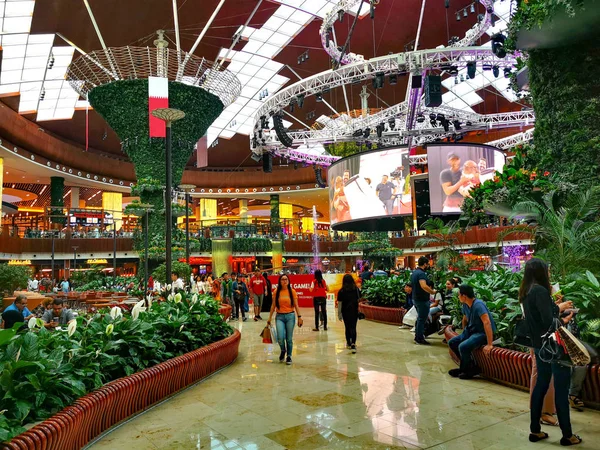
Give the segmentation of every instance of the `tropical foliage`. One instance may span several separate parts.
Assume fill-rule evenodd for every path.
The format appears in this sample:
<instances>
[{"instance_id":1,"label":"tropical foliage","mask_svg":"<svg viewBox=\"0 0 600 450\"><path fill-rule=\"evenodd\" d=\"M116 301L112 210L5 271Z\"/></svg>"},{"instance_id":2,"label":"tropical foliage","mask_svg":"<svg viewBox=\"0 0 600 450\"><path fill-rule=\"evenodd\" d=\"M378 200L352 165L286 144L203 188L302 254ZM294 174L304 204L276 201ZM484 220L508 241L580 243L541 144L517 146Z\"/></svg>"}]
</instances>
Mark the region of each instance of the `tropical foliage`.
<instances>
[{"instance_id":1,"label":"tropical foliage","mask_svg":"<svg viewBox=\"0 0 600 450\"><path fill-rule=\"evenodd\" d=\"M28 284L28 279L31 275L31 268L26 266L13 266L6 264L0 264L0 297L4 291L5 292L10 294L17 289L26 289Z\"/></svg>"},{"instance_id":2,"label":"tropical foliage","mask_svg":"<svg viewBox=\"0 0 600 450\"><path fill-rule=\"evenodd\" d=\"M191 267L187 264L182 262L176 261L172 261L172 271L177 273L182 280L186 281L190 279L191 271ZM158 266L152 273L153 280L158 281L162 284L171 284L171 274L166 275L166 264L164 263Z\"/></svg>"},{"instance_id":3,"label":"tropical foliage","mask_svg":"<svg viewBox=\"0 0 600 450\"><path fill-rule=\"evenodd\" d=\"M415 248L430 247L442 247L437 253L436 264L440 267L448 269L451 265L457 264L459 259L458 245L459 241L458 239L460 228L458 222L453 221L446 223L438 217L432 217L422 224L422 228L427 231L427 235L416 240L415 243Z\"/></svg>"},{"instance_id":4,"label":"tropical foliage","mask_svg":"<svg viewBox=\"0 0 600 450\"><path fill-rule=\"evenodd\" d=\"M389 267L395 267L394 260L397 256L401 256L404 252L400 249L396 248L391 245L391 241L387 232L363 232L357 234L358 239L350 243L348 247L350 251L362 250L363 254L363 260L370 260L377 268L380 264Z\"/></svg>"},{"instance_id":5,"label":"tropical foliage","mask_svg":"<svg viewBox=\"0 0 600 450\"><path fill-rule=\"evenodd\" d=\"M400 275L383 278L376 278L364 282L361 291L362 297L372 305L376 306L395 307L400 307L406 304L406 294L404 291L405 284L410 281L410 275L408 271Z\"/></svg>"},{"instance_id":6,"label":"tropical foliage","mask_svg":"<svg viewBox=\"0 0 600 450\"><path fill-rule=\"evenodd\" d=\"M186 299L185 295L167 302L153 303L147 311L142 301L135 306L130 314L123 315L118 308L86 317L80 317L65 330L48 331L35 319L29 324L30 329L19 333L0 348L0 384L3 392L0 403L0 441L5 441L25 430L22 426L47 418L72 403L78 398L110 381L133 373L222 339L230 335L232 330L222 319L218 312L219 305L209 296L193 296Z\"/></svg>"},{"instance_id":7,"label":"tropical foliage","mask_svg":"<svg viewBox=\"0 0 600 450\"><path fill-rule=\"evenodd\" d=\"M265 238L232 238L232 251L235 252L247 253L268 252L272 251L272 243L269 239Z\"/></svg>"}]
</instances>

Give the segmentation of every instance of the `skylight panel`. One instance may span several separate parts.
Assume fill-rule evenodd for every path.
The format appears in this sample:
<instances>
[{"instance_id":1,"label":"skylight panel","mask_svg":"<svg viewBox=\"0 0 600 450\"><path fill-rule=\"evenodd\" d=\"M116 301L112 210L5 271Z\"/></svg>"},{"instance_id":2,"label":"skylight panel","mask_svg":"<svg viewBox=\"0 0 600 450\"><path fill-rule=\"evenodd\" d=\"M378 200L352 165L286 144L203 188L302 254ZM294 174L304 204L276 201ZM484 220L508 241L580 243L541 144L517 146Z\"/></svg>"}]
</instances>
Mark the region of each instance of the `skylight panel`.
<instances>
[{"instance_id":1,"label":"skylight panel","mask_svg":"<svg viewBox=\"0 0 600 450\"><path fill-rule=\"evenodd\" d=\"M268 41L269 44L279 46L277 47L282 47L286 45L290 39L289 36L283 34L279 32L276 32L271 35Z\"/></svg>"},{"instance_id":2,"label":"skylight panel","mask_svg":"<svg viewBox=\"0 0 600 450\"><path fill-rule=\"evenodd\" d=\"M47 66L48 62L48 57L39 56L37 57L27 57L25 58L23 67L25 70L37 68L44 68Z\"/></svg>"},{"instance_id":3,"label":"skylight panel","mask_svg":"<svg viewBox=\"0 0 600 450\"><path fill-rule=\"evenodd\" d=\"M262 28L257 30L256 31L252 36L251 40L254 40L262 42L267 42L272 35L274 31Z\"/></svg>"},{"instance_id":4,"label":"skylight panel","mask_svg":"<svg viewBox=\"0 0 600 450\"><path fill-rule=\"evenodd\" d=\"M231 139L234 135L235 137L236 132L234 131L227 130L223 130L219 135L219 137L222 137L226 139Z\"/></svg>"},{"instance_id":5,"label":"skylight panel","mask_svg":"<svg viewBox=\"0 0 600 450\"><path fill-rule=\"evenodd\" d=\"M278 8L274 14L275 17L278 17L286 20L293 14L295 10L293 8L283 5Z\"/></svg>"},{"instance_id":6,"label":"skylight panel","mask_svg":"<svg viewBox=\"0 0 600 450\"><path fill-rule=\"evenodd\" d=\"M304 28L305 24L299 24L292 22L288 22L278 30L278 32L288 36L295 36L298 32Z\"/></svg>"},{"instance_id":7,"label":"skylight panel","mask_svg":"<svg viewBox=\"0 0 600 450\"><path fill-rule=\"evenodd\" d=\"M8 35L0 36L1 40L1 44L4 48L5 47L13 45L22 45L26 44L28 39L28 35L26 34L12 34Z\"/></svg>"},{"instance_id":8,"label":"skylight panel","mask_svg":"<svg viewBox=\"0 0 600 450\"><path fill-rule=\"evenodd\" d=\"M257 54L270 58L273 58L280 50L280 48L276 46L268 44L263 44L259 50L258 49Z\"/></svg>"},{"instance_id":9,"label":"skylight panel","mask_svg":"<svg viewBox=\"0 0 600 450\"><path fill-rule=\"evenodd\" d=\"M291 21L295 23L304 25L305 24L309 22L313 19L313 15L310 14L299 10L296 10L289 19Z\"/></svg>"},{"instance_id":10,"label":"skylight panel","mask_svg":"<svg viewBox=\"0 0 600 450\"><path fill-rule=\"evenodd\" d=\"M19 105L19 111L20 113L27 112L31 112L36 110L37 106L37 101L23 101L23 99L21 99Z\"/></svg>"},{"instance_id":11,"label":"skylight panel","mask_svg":"<svg viewBox=\"0 0 600 450\"><path fill-rule=\"evenodd\" d=\"M272 16L264 23L263 28L274 31L277 31L285 22L285 20L281 18L273 16Z\"/></svg>"},{"instance_id":12,"label":"skylight panel","mask_svg":"<svg viewBox=\"0 0 600 450\"><path fill-rule=\"evenodd\" d=\"M29 32L31 27L32 17L8 17L4 18L2 25L2 31L6 33L16 33Z\"/></svg>"},{"instance_id":13,"label":"skylight panel","mask_svg":"<svg viewBox=\"0 0 600 450\"><path fill-rule=\"evenodd\" d=\"M5 71L21 70L23 68L24 60L25 59L19 58L8 58L10 59L3 58L2 65L2 70Z\"/></svg>"},{"instance_id":14,"label":"skylight panel","mask_svg":"<svg viewBox=\"0 0 600 450\"><path fill-rule=\"evenodd\" d=\"M45 70L45 68L37 68L33 69L30 69L24 70L21 77L22 81L34 81L38 80L43 79Z\"/></svg>"},{"instance_id":15,"label":"skylight panel","mask_svg":"<svg viewBox=\"0 0 600 450\"><path fill-rule=\"evenodd\" d=\"M269 61L271 61L267 58L262 56L256 55L251 55L251 57L248 61L248 64L254 65L255 66L262 67Z\"/></svg>"},{"instance_id":16,"label":"skylight panel","mask_svg":"<svg viewBox=\"0 0 600 450\"><path fill-rule=\"evenodd\" d=\"M252 55L248 53L241 51L239 52L235 52L232 57L230 52L230 56L232 60L232 61L245 63L246 62L250 59Z\"/></svg>"},{"instance_id":17,"label":"skylight panel","mask_svg":"<svg viewBox=\"0 0 600 450\"><path fill-rule=\"evenodd\" d=\"M26 51L26 57L29 58L29 57L44 56L48 59L51 48L51 45L45 44L28 44Z\"/></svg>"},{"instance_id":18,"label":"skylight panel","mask_svg":"<svg viewBox=\"0 0 600 450\"><path fill-rule=\"evenodd\" d=\"M27 47L26 45L11 45L3 48L3 53L2 57L3 61L9 58L24 58L26 53Z\"/></svg>"},{"instance_id":19,"label":"skylight panel","mask_svg":"<svg viewBox=\"0 0 600 450\"><path fill-rule=\"evenodd\" d=\"M4 85L0 85L0 95L4 95L9 94L18 93L20 89L20 84L2 84Z\"/></svg>"},{"instance_id":20,"label":"skylight panel","mask_svg":"<svg viewBox=\"0 0 600 450\"><path fill-rule=\"evenodd\" d=\"M323 1L321 0L306 0L302 3L301 8L302 10L313 15L317 15L318 12L322 9Z\"/></svg>"},{"instance_id":21,"label":"skylight panel","mask_svg":"<svg viewBox=\"0 0 600 450\"><path fill-rule=\"evenodd\" d=\"M32 16L35 4L35 1L31 0L29 1L8 1L3 5L4 9L4 17L11 17Z\"/></svg>"},{"instance_id":22,"label":"skylight panel","mask_svg":"<svg viewBox=\"0 0 600 450\"><path fill-rule=\"evenodd\" d=\"M258 49L261 47L262 43L258 41L254 40L250 40L244 47L244 51L251 53L257 53Z\"/></svg>"},{"instance_id":23,"label":"skylight panel","mask_svg":"<svg viewBox=\"0 0 600 450\"><path fill-rule=\"evenodd\" d=\"M2 70L2 72L0 76L0 83L3 84L17 83L21 81L21 70L11 71L6 71Z\"/></svg>"},{"instance_id":24,"label":"skylight panel","mask_svg":"<svg viewBox=\"0 0 600 450\"><path fill-rule=\"evenodd\" d=\"M255 75L260 69L259 67L250 65L246 65L241 68L240 73L251 77Z\"/></svg>"}]
</instances>

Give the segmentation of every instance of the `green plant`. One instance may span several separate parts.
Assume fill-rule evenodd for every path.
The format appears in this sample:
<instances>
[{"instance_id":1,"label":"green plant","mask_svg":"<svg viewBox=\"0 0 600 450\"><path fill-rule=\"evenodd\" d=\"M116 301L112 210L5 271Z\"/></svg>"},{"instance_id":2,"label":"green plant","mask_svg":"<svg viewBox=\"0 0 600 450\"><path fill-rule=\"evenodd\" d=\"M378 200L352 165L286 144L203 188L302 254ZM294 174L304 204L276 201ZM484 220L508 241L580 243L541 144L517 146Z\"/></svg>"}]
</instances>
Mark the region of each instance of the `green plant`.
<instances>
[{"instance_id":1,"label":"green plant","mask_svg":"<svg viewBox=\"0 0 600 450\"><path fill-rule=\"evenodd\" d=\"M362 250L363 254L363 260L368 260L372 262L375 267L382 265L389 267L395 266L394 261L395 257L403 255L403 251L392 246L389 236L387 232L363 232L358 234L358 239L350 243L348 247L350 251Z\"/></svg>"},{"instance_id":2,"label":"green plant","mask_svg":"<svg viewBox=\"0 0 600 450\"><path fill-rule=\"evenodd\" d=\"M584 274L580 273L574 273L567 277L566 282L561 287L561 292L564 296L565 300L573 301L574 306L579 309L576 319L579 325L582 339L594 347L600 349L600 331L598 328L598 322L600 319L600 284L596 276L587 270Z\"/></svg>"},{"instance_id":3,"label":"green plant","mask_svg":"<svg viewBox=\"0 0 600 450\"><path fill-rule=\"evenodd\" d=\"M178 273L180 278L185 281L190 279L191 272L191 268L188 264L177 261L172 261L172 271ZM156 268L152 274L153 279L160 282L162 284L171 284L171 274L166 275L166 266L164 262Z\"/></svg>"},{"instance_id":4,"label":"green plant","mask_svg":"<svg viewBox=\"0 0 600 450\"><path fill-rule=\"evenodd\" d=\"M44 328L28 330L13 338L0 349L0 384L3 393L0 403L0 440L7 440L23 431L23 425L46 419L85 394L112 380L125 376L222 339L230 335L232 330L222 319L218 312L219 304L207 296L194 296L188 297L184 295L179 299L159 303L155 301L147 312L139 303L130 314L124 316L99 312L88 317L77 317L76 328L69 331L48 331Z\"/></svg>"},{"instance_id":5,"label":"green plant","mask_svg":"<svg viewBox=\"0 0 600 450\"><path fill-rule=\"evenodd\" d=\"M458 261L459 253L457 248L458 242L458 234L460 230L459 223L453 221L445 224L442 219L432 217L423 223L422 227L427 231L427 235L416 240L414 248L431 246L443 248L437 253L437 261L446 267Z\"/></svg>"},{"instance_id":6,"label":"green plant","mask_svg":"<svg viewBox=\"0 0 600 450\"><path fill-rule=\"evenodd\" d=\"M28 280L31 276L31 268L26 266L13 266L6 264L0 264L0 293L5 292L12 294L12 292L18 289L26 289L28 284Z\"/></svg>"},{"instance_id":7,"label":"green plant","mask_svg":"<svg viewBox=\"0 0 600 450\"><path fill-rule=\"evenodd\" d=\"M364 282L361 291L362 297L375 306L400 307L406 304L406 294L404 291L405 284L410 281L410 274L406 272L402 274L385 278L377 278L370 280Z\"/></svg>"},{"instance_id":8,"label":"green plant","mask_svg":"<svg viewBox=\"0 0 600 450\"><path fill-rule=\"evenodd\" d=\"M268 252L272 251L272 243L269 239L263 238L232 238L232 246L233 252L251 253L262 252Z\"/></svg>"}]
</instances>

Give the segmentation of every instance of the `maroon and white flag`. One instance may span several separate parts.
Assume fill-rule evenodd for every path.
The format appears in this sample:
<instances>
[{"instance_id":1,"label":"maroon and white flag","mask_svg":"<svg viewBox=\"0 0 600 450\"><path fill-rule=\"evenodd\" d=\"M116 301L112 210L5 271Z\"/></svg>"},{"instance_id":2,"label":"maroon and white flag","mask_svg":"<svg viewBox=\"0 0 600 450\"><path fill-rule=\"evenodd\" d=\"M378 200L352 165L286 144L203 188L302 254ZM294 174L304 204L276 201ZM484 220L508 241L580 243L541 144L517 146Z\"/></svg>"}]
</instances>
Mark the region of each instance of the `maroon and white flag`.
<instances>
[{"instance_id":1,"label":"maroon and white flag","mask_svg":"<svg viewBox=\"0 0 600 450\"><path fill-rule=\"evenodd\" d=\"M153 116L152 112L157 109L164 108L168 108L168 79L160 77L149 77L149 133L150 137L166 137L166 122Z\"/></svg>"}]
</instances>

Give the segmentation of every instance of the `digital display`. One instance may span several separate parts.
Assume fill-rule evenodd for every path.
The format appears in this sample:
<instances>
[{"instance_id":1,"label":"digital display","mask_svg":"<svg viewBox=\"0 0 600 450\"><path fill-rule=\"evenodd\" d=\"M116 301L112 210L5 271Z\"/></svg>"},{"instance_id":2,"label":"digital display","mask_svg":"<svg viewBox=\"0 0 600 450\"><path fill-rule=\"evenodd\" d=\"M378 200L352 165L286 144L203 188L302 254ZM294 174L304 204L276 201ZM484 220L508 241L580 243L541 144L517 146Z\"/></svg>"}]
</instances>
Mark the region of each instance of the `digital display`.
<instances>
[{"instance_id":1,"label":"digital display","mask_svg":"<svg viewBox=\"0 0 600 450\"><path fill-rule=\"evenodd\" d=\"M330 206L330 220L332 225L355 220L391 216L412 215L412 208L409 161L407 148L397 148L372 151L351 156L333 164L328 171Z\"/></svg>"},{"instance_id":2,"label":"digital display","mask_svg":"<svg viewBox=\"0 0 600 450\"><path fill-rule=\"evenodd\" d=\"M471 144L451 144L445 145L433 144L427 146L427 151L429 178L430 206L431 214L460 214L464 199L470 197L470 191L475 187L488 180L493 179L496 171L502 172L505 164L505 157L502 152L490 146Z\"/></svg>"}]
</instances>

